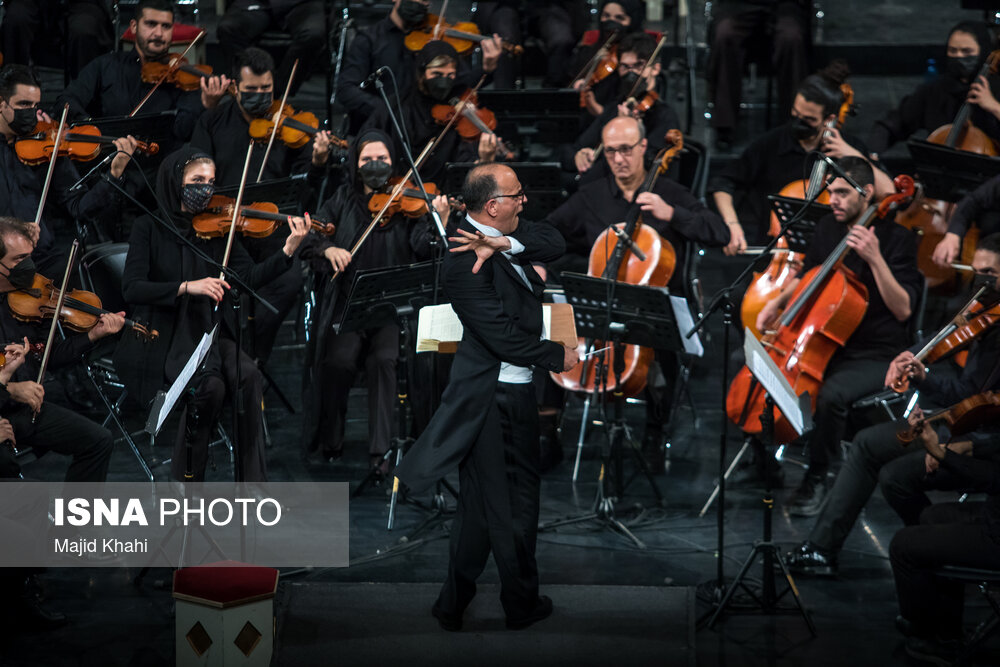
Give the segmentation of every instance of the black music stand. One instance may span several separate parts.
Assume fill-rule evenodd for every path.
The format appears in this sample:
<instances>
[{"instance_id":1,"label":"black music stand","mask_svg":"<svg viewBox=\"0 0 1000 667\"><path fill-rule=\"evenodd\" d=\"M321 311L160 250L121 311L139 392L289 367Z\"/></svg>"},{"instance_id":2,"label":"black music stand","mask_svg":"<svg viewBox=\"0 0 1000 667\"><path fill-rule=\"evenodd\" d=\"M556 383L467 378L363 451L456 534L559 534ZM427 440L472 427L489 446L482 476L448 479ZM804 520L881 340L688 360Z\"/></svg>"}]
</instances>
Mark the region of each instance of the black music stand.
<instances>
[{"instance_id":1,"label":"black music stand","mask_svg":"<svg viewBox=\"0 0 1000 667\"><path fill-rule=\"evenodd\" d=\"M412 320L417 317L421 307L433 303L436 265L439 261L431 260L414 264L360 271L355 276L350 295L341 321L333 327L337 334L396 323L399 331L398 357L396 366L397 400L395 411L397 433L383 457L382 462L390 461L394 456L396 466L400 462L403 452L412 441L408 434L409 390L409 336ZM375 466L351 494L355 498L368 486L380 482L380 466ZM393 484L387 530L392 530L398 495L398 484Z\"/></svg>"},{"instance_id":2,"label":"black music stand","mask_svg":"<svg viewBox=\"0 0 1000 667\"><path fill-rule=\"evenodd\" d=\"M567 301L573 306L578 335L591 340L603 339L612 341L614 352L612 368L617 387L624 369L624 345L629 344L681 352L685 351L667 289L633 285L568 272L561 275ZM641 549L646 547L614 514L614 501L624 496L624 449L628 450L640 471L645 475L658 501L662 505L663 498L650 469L636 448L625 444L627 426L624 417L625 398L623 392L615 391L613 418L606 430L607 447L602 451L602 467L593 511L584 515L553 521L539 527L545 529L584 521L595 520L625 536ZM607 377L606 354L599 354L594 387L605 385Z\"/></svg>"},{"instance_id":3,"label":"black music stand","mask_svg":"<svg viewBox=\"0 0 1000 667\"><path fill-rule=\"evenodd\" d=\"M973 191L984 182L1000 173L1000 159L956 149L918 139L912 139L907 142L907 146L916 164L916 170L927 197L952 202L956 202Z\"/></svg>"},{"instance_id":4,"label":"black music stand","mask_svg":"<svg viewBox=\"0 0 1000 667\"><path fill-rule=\"evenodd\" d=\"M743 611L758 612L769 615L798 612L804 619L813 637L817 635L815 627L804 607L794 580L783 559L778 545L772 541L772 517L774 504L769 474L765 476L765 487L763 499L763 537L756 542L736 578L728 588L709 618L708 627L712 628L732 601L737 588L742 588L754 602L752 609L730 609L734 612ZM746 365L765 391L765 408L761 416L763 442L765 447L774 445L774 407L780 405L789 422L800 435L811 429L811 408L808 393L797 396L761 343L747 329L744 344ZM758 592L750 588L744 579L759 556L763 557L762 589ZM775 582L775 564L779 567L788 585L782 593L777 593ZM795 603L795 608L781 607L777 604L790 591Z\"/></svg>"},{"instance_id":5,"label":"black music stand","mask_svg":"<svg viewBox=\"0 0 1000 667\"><path fill-rule=\"evenodd\" d=\"M797 215L801 216L797 222L785 229L784 235L790 251L804 254L808 249L814 235L816 226L819 220L833 211L829 205L813 202L808 204L803 212L803 207L808 201L803 199L778 195L768 195L768 201L783 228Z\"/></svg>"}]
</instances>

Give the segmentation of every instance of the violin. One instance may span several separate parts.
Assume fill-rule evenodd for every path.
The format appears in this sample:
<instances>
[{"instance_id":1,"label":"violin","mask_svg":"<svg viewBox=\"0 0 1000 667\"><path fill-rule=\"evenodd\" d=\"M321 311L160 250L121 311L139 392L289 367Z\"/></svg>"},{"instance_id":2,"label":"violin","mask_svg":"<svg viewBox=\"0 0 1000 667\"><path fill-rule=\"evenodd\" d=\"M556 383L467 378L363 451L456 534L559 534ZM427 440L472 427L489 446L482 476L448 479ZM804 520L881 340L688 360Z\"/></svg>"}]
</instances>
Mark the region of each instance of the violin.
<instances>
[{"instance_id":1,"label":"violin","mask_svg":"<svg viewBox=\"0 0 1000 667\"><path fill-rule=\"evenodd\" d=\"M423 25L412 30L404 37L404 45L411 51L420 51L428 42L438 40L443 41L451 45L459 55L467 54L477 45L490 37L481 35L475 23L471 22L461 22L454 24L450 24L443 20L443 16L428 14L426 20ZM512 55L521 55L524 47L505 41L501 41L501 49L505 52Z\"/></svg>"},{"instance_id":2,"label":"violin","mask_svg":"<svg viewBox=\"0 0 1000 667\"><path fill-rule=\"evenodd\" d=\"M583 70L574 80L583 82L580 88L580 97L579 104L580 108L587 108L586 95L596 84L605 79L616 71L618 67L618 54L616 42L619 36L617 32L611 35L595 53Z\"/></svg>"},{"instance_id":3,"label":"violin","mask_svg":"<svg viewBox=\"0 0 1000 667\"><path fill-rule=\"evenodd\" d=\"M676 254L671 244L651 227L642 223L640 208L633 198L626 221L615 225L601 233L592 246L589 260L588 275L630 284L664 287L670 281L676 265ZM631 345L623 346L623 353L626 368L619 380L606 372L613 367L616 351L612 349L586 357L591 351L605 348L605 343L580 338L578 350L583 361L578 369L560 373L550 373L553 380L565 390L590 393L621 391L627 396L636 396L646 385L649 366L655 356L654 349ZM636 194L651 191L656 179L668 170L671 162L683 149L683 134L675 129L668 132L666 138L670 145L657 156L657 167L650 170ZM619 234L632 239L633 245L646 256L642 260L627 244L619 242Z\"/></svg>"},{"instance_id":4,"label":"violin","mask_svg":"<svg viewBox=\"0 0 1000 667\"><path fill-rule=\"evenodd\" d=\"M39 274L35 274L31 288L9 292L7 299L8 305L15 319L27 322L38 322L54 316L56 305L60 296L60 290L52 281ZM74 289L66 292L59 315L60 322L71 330L79 332L87 332L96 325L101 315L111 313L102 308L101 300L95 293ZM126 318L125 325L144 341L154 341L158 336L158 332L134 320Z\"/></svg>"},{"instance_id":5,"label":"violin","mask_svg":"<svg viewBox=\"0 0 1000 667\"><path fill-rule=\"evenodd\" d=\"M42 352L45 348L45 343L28 343L28 353L31 354L37 355ZM5 367L6 363L6 357L4 352L0 350L0 368ZM15 343L19 345L19 343Z\"/></svg>"},{"instance_id":6,"label":"violin","mask_svg":"<svg viewBox=\"0 0 1000 667\"><path fill-rule=\"evenodd\" d=\"M383 227L397 213L401 213L409 218L418 218L428 213L429 209L423 194L411 180L406 180L401 191L395 187L401 182L402 178L394 177L389 181L388 186L392 188L393 192L374 192L368 202L368 208L372 215L376 215L391 201L390 205L380 223ZM429 197L434 197L440 193L435 183L425 183L424 187Z\"/></svg>"},{"instance_id":7,"label":"violin","mask_svg":"<svg viewBox=\"0 0 1000 667\"><path fill-rule=\"evenodd\" d=\"M194 216L192 224L197 236L204 239L218 238L229 233L234 215L235 199L221 195L214 195L205 211ZM241 213L237 226L237 231L248 237L259 238L270 236L276 229L279 224L287 222L288 215L279 213L278 205L268 202L255 202L247 206L241 206ZM336 228L334 224L315 220L311 220L311 229L325 235L332 235Z\"/></svg>"},{"instance_id":8,"label":"violin","mask_svg":"<svg viewBox=\"0 0 1000 667\"><path fill-rule=\"evenodd\" d=\"M966 434L977 429L986 424L995 422L1000 416L1000 392L988 391L965 399L948 408L923 417L917 423L897 432L897 440L905 446L921 435L926 425L938 421L943 421L948 424L952 437Z\"/></svg>"},{"instance_id":9,"label":"violin","mask_svg":"<svg viewBox=\"0 0 1000 667\"><path fill-rule=\"evenodd\" d=\"M788 306L782 314L777 332L762 337L768 353L797 395L808 392L814 412L826 367L834 353L845 344L862 320L869 304L867 288L842 262L849 250L846 234L821 265L815 267L805 274L794 290ZM727 417L748 434L760 434L763 429L760 419L765 410L765 391L753 377L748 367L744 366L737 374L730 386L726 401ZM881 203L869 207L855 225L870 226L876 217L883 218L911 198L914 191L913 178L901 174L894 180L897 193L884 198ZM790 442L797 437L796 431L782 413L778 410L775 414L774 435L776 442Z\"/></svg>"},{"instance_id":10,"label":"violin","mask_svg":"<svg viewBox=\"0 0 1000 667\"><path fill-rule=\"evenodd\" d=\"M497 125L495 114L488 109L478 106L478 99L474 91L466 91L460 99L453 100L451 104L437 104L433 106L431 111L433 119L440 125L447 125L454 122L455 130L464 141L478 141L481 135L485 133L496 136L494 131ZM497 136L497 159L514 160L514 152Z\"/></svg>"},{"instance_id":11,"label":"violin","mask_svg":"<svg viewBox=\"0 0 1000 667\"><path fill-rule=\"evenodd\" d=\"M292 107L286 104L282 109L282 117L279 122L279 132L278 137L288 148L297 149L303 147L319 130L319 120L313 113L305 111L296 113ZM275 99L269 112L269 117L252 119L250 123L249 130L249 136L256 142L268 142L271 134L274 130L275 122L273 116L278 112L281 102ZM331 135L331 144L340 148L347 148L348 144L346 140Z\"/></svg>"},{"instance_id":12,"label":"violin","mask_svg":"<svg viewBox=\"0 0 1000 667\"><path fill-rule=\"evenodd\" d=\"M90 161L97 158L103 145L113 144L116 138L102 135L98 127L91 125L79 125L64 130L57 155L80 161ZM33 166L45 163L51 158L55 145L55 140L58 134L58 123L40 120L30 135L15 139L15 151L19 159L25 164ZM155 155L159 150L158 144L153 142L136 141L136 149L148 155Z\"/></svg>"},{"instance_id":13,"label":"violin","mask_svg":"<svg viewBox=\"0 0 1000 667\"><path fill-rule=\"evenodd\" d=\"M145 83L155 84L160 83L168 83L184 91L192 91L199 90L201 86L201 80L212 76L213 70L210 66L197 64L193 65L183 56L174 54L168 57L165 63L153 61L143 63L141 70L141 80Z\"/></svg>"}]
</instances>

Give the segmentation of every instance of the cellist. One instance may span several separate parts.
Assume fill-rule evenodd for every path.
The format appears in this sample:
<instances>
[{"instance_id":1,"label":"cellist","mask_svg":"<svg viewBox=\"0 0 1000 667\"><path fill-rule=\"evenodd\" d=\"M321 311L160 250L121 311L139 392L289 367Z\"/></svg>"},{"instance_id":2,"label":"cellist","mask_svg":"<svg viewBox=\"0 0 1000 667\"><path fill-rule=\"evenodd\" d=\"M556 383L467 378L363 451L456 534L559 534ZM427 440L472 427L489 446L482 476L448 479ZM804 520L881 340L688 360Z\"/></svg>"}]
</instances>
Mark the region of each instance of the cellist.
<instances>
[{"instance_id":1,"label":"cellist","mask_svg":"<svg viewBox=\"0 0 1000 667\"><path fill-rule=\"evenodd\" d=\"M890 220L877 221L871 228L855 226L873 200L875 190L873 168L864 158L851 156L839 159L840 168L865 190L864 198L843 178L836 178L829 186L831 213L819 220L800 275L823 263L846 235L849 252L843 262L868 290L868 305L861 322L842 348L831 359L826 369L816 405L815 427L808 439L809 469L791 501L790 511L793 515L812 516L820 511L826 494L828 472L845 430L849 408L856 399L882 389L887 364L909 341L908 325L924 282L916 266L916 237ZM765 305L758 316L757 327L763 332L773 329L783 308L789 301L799 282L798 278L792 280L779 296Z\"/></svg>"},{"instance_id":2,"label":"cellist","mask_svg":"<svg viewBox=\"0 0 1000 667\"><path fill-rule=\"evenodd\" d=\"M1000 231L1000 176L994 176L959 201L948 221L948 231L935 248L932 257L935 263L945 268L956 261L960 253L963 239L972 224L978 225L980 236L991 234Z\"/></svg>"}]
</instances>

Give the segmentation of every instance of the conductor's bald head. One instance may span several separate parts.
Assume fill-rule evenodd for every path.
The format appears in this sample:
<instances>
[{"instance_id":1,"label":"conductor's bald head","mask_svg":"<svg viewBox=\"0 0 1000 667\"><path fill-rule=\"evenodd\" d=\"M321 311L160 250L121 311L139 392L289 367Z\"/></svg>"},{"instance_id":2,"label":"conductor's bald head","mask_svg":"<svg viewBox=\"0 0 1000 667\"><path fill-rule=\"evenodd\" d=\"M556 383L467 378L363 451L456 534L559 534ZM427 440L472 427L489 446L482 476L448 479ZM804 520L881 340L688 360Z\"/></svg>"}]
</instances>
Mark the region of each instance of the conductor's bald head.
<instances>
[{"instance_id":1,"label":"conductor's bald head","mask_svg":"<svg viewBox=\"0 0 1000 667\"><path fill-rule=\"evenodd\" d=\"M517 227L519 214L523 209L523 204L526 200L520 183L515 172L506 165L491 163L477 166L469 171L463 184L462 195L469 215L477 222L496 228L504 234L512 233Z\"/></svg>"}]
</instances>

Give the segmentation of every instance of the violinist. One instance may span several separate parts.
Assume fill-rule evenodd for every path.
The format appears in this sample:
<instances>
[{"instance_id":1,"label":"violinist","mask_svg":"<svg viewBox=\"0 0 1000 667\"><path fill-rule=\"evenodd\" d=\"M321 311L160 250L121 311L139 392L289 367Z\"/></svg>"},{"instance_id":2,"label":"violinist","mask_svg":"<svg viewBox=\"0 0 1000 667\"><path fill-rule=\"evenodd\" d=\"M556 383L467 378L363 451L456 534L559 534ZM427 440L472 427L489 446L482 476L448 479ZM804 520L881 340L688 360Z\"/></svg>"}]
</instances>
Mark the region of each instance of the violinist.
<instances>
[{"instance_id":1,"label":"violinist","mask_svg":"<svg viewBox=\"0 0 1000 667\"><path fill-rule=\"evenodd\" d=\"M0 215L12 216L22 220L35 221L49 165L28 166L20 161L14 147L17 139L31 134L39 121L52 121L39 107L41 96L40 83L27 66L11 64L0 69L0 132L5 140L0 145ZM113 187L103 180L95 180L90 188L69 189L80 178L77 169L68 158L58 158L36 240L34 259L43 275L61 275L65 259L62 255L66 243L56 243L57 236L63 241L77 235L77 223L87 224L96 221L118 204L118 196ZM132 137L115 139L115 149L119 151L111 163L109 177L120 180L136 144Z\"/></svg>"},{"instance_id":2,"label":"violinist","mask_svg":"<svg viewBox=\"0 0 1000 667\"><path fill-rule=\"evenodd\" d=\"M5 379L1 370L0 411L11 424L18 448L30 447L39 455L50 451L73 457L64 479L68 482L101 482L106 479L109 461L113 451L114 439L106 428L62 406L45 400L45 388L37 382L40 363L30 354L16 369L12 377ZM7 302L8 295L15 290L31 287L36 271L31 255L34 248L34 232L30 223L9 217L0 218L0 340L36 343L46 341L51 321L23 322L15 318ZM124 323L123 313L107 313L100 316L95 326L86 333L70 334L65 338L56 337L49 357L49 368L66 367L76 363L101 339L120 331Z\"/></svg>"},{"instance_id":3,"label":"violinist","mask_svg":"<svg viewBox=\"0 0 1000 667\"><path fill-rule=\"evenodd\" d=\"M718 215L708 209L683 186L669 179L659 177L651 191L636 194L648 174L645 159L648 142L641 123L632 117L622 116L610 120L602 131L604 154L602 158L608 165L608 175L585 184L564 203L546 217L545 222L555 227L566 241L566 256L548 267L554 271L566 270L587 273L587 258L597 237L610 225L625 220L632 198L641 206L643 223L649 225L674 246L678 262L668 287L672 293L687 297L684 261L686 254L684 248L690 243L699 243L711 247L721 247L729 241L728 230ZM660 434L673 392L671 386L677 375L678 362L672 352L657 351L657 358L667 386L647 404L645 448L651 453L661 442Z\"/></svg>"},{"instance_id":4,"label":"violinist","mask_svg":"<svg viewBox=\"0 0 1000 667\"><path fill-rule=\"evenodd\" d=\"M850 155L867 156L867 150L862 142L831 127L844 100L840 87L850 73L844 61L835 60L822 70L805 78L797 88L788 123L770 130L753 140L735 161L721 173L712 177L708 187L717 209L732 233L731 240L724 252L728 255L741 254L749 245L761 245L766 242L770 216L768 195L777 193L787 184L808 174L816 157L808 155L811 151L821 150L833 159ZM883 172L876 169L876 193L880 196L893 192L892 180ZM822 138L827 129L831 133L829 138Z\"/></svg>"},{"instance_id":5,"label":"violinist","mask_svg":"<svg viewBox=\"0 0 1000 667\"><path fill-rule=\"evenodd\" d=\"M295 81L291 85L291 95L295 94L317 65L322 63L326 44L324 3L320 0L236 0L230 3L224 14L220 17L217 34L228 63L241 51L253 45L270 26L276 26L290 35L292 44L286 50L276 74L278 89L284 89L288 81L294 61L299 60Z\"/></svg>"},{"instance_id":6,"label":"violinist","mask_svg":"<svg viewBox=\"0 0 1000 667\"><path fill-rule=\"evenodd\" d=\"M205 209L214 192L215 164L209 156L192 147L185 147L166 157L158 171L157 194L169 213L169 220L156 221L150 216L140 217L133 223L123 277L123 294L127 302L134 305L136 314L161 334L155 344L147 344L131 336L123 337L114 355L115 368L132 397L146 407L157 392L174 381L203 336L218 325L216 337L203 368L196 373L191 386L196 387L197 422L192 431L194 481L204 481L209 437L227 394L240 390L245 412L237 418L237 438L240 449L241 479L250 482L267 480L267 470L261 426L262 379L259 370L247 354L236 347L231 300L225 298L232 284L219 278L219 269L200 258L164 226L171 225L215 261L222 263L228 238L197 239L192 226L192 217ZM257 264L247 255L238 236L233 243L229 266L253 288L258 288L287 270L310 225L299 218L289 218L290 233L280 251ZM175 480L184 479L187 403L182 416L174 451L172 473ZM241 386L235 387L237 363L240 368Z\"/></svg>"},{"instance_id":7,"label":"violinist","mask_svg":"<svg viewBox=\"0 0 1000 667\"><path fill-rule=\"evenodd\" d=\"M617 55L617 44L627 35L638 32L642 32L645 13L645 5L637 0L605 0L601 4L598 17L600 29L585 33L573 56L569 76L577 76L586 69L601 47L611 40L611 47ZM608 104L615 106L616 102L615 95L619 88L619 73L615 72L593 84L580 78L571 81L573 88L583 90L582 101L588 114L592 116L600 116Z\"/></svg>"},{"instance_id":8,"label":"violinist","mask_svg":"<svg viewBox=\"0 0 1000 667\"><path fill-rule=\"evenodd\" d=\"M786 562L793 571L805 574L835 574L838 567L838 556L857 518L877 485L881 486L884 496L906 525L917 525L922 511L931 504L925 493L930 490L952 490L964 487L965 482L943 471L921 449L902 447L895 434L905 425L905 419L871 426L858 432L831 490L826 504L818 515L806 541L790 554ZM889 364L884 380L885 386L893 386L900 377L908 376L918 386L922 404L948 407L980 392L1000 389L1000 377L996 374L1000 361L1000 327L993 326L971 344L966 365L956 379L937 371L927 372L921 363L914 363L914 353L910 349L901 353ZM989 277L995 289L1000 289L1000 233L983 239L974 256L973 265L978 274ZM969 446L953 444L948 447L960 453L968 453L973 449L970 441Z\"/></svg>"},{"instance_id":9,"label":"violinist","mask_svg":"<svg viewBox=\"0 0 1000 667\"><path fill-rule=\"evenodd\" d=\"M135 49L104 54L88 64L57 98L57 105L60 109L65 103L70 104L70 119L128 116L149 92L153 86L141 80L142 64L163 61L169 56L174 24L173 3L168 0L140 0L136 6L136 17L130 21L130 28L135 35ZM166 83L159 86L142 108L141 113L146 114L176 110L177 114L173 129L174 140L179 144L189 140L198 117L205 109L214 108L227 90L229 82L226 76L202 78L199 91L186 92Z\"/></svg>"},{"instance_id":10,"label":"violinist","mask_svg":"<svg viewBox=\"0 0 1000 667\"><path fill-rule=\"evenodd\" d=\"M980 237L1000 231L1000 176L994 176L985 182L958 202L948 221L948 231L935 248L932 257L935 262L942 266L949 266L958 259L961 251L963 239L973 224L979 228Z\"/></svg>"},{"instance_id":11,"label":"violinist","mask_svg":"<svg viewBox=\"0 0 1000 667\"><path fill-rule=\"evenodd\" d=\"M872 201L875 189L874 169L863 157L849 156L839 160L840 167L866 191L864 198L842 178L836 178L829 186L831 213L819 220L799 276L823 263L846 235L849 252L843 262L866 287L868 304L860 324L828 363L817 399L814 430L808 438L809 470L790 502L789 512L799 516L813 516L820 511L826 494L827 475L845 430L849 408L855 400L879 390L885 377L885 367L894 354L909 341L908 325L923 284L923 278L916 266L916 240L910 232L888 220L878 221L870 229L856 224ZM800 280L795 277L777 297L766 304L758 315L756 326L763 332L773 329L783 308L789 301Z\"/></svg>"},{"instance_id":12,"label":"violinist","mask_svg":"<svg viewBox=\"0 0 1000 667\"><path fill-rule=\"evenodd\" d=\"M361 84L383 66L392 70L400 94L404 95L413 86L415 54L407 49L404 42L406 35L426 22L430 0L394 0L392 9L385 19L356 34L344 57L337 93L338 100L345 105L350 115L352 133L360 129L371 116L383 108L383 103L375 88L362 89ZM460 87L473 87L484 73L490 74L496 69L501 50L501 40L497 34L481 43L482 53L482 66L473 68L463 61L457 61L456 82ZM387 75L384 82L390 97L394 89Z\"/></svg>"},{"instance_id":13,"label":"violinist","mask_svg":"<svg viewBox=\"0 0 1000 667\"><path fill-rule=\"evenodd\" d=\"M337 228L333 238L321 240L313 235L302 250L302 258L319 276L318 284L323 287L318 311L314 318L315 328L309 341L303 399L306 413L304 420L306 451L328 460L342 457L349 390L358 371L365 367L368 390L369 451L372 467L383 465L381 459L390 446L398 343L398 327L394 324L335 335L331 328L343 315L355 274L359 270L406 264L429 257L431 229L427 218L409 219L397 212L375 228L353 257L351 250L373 219L368 203L374 193L386 191L391 176L399 168L389 136L379 130L365 130L351 144L349 159L349 178L321 207L317 216L336 223ZM449 217L449 206L446 197L440 196L433 203L444 221ZM328 276L334 271L344 272L332 285ZM389 472L386 464L379 472Z\"/></svg>"},{"instance_id":14,"label":"violinist","mask_svg":"<svg viewBox=\"0 0 1000 667\"><path fill-rule=\"evenodd\" d=\"M595 148L601 144L601 133L609 121L616 116L632 116L638 118L643 126L648 145L646 159L652 159L666 144L665 136L670 129L680 127L679 119L671 106L660 99L657 93L657 83L661 68L660 62L648 62L656 48L656 43L650 35L642 32L633 32L623 37L619 45L617 105L608 104L601 113L580 136L572 147L573 156L571 161L564 160L564 167L572 167L572 171L586 175L586 180L607 173L607 161L595 158ZM631 99L626 99L633 88L637 88Z\"/></svg>"},{"instance_id":15,"label":"violinist","mask_svg":"<svg viewBox=\"0 0 1000 667\"><path fill-rule=\"evenodd\" d=\"M431 41L416 55L416 76L409 91L403 91L399 106L403 116L398 119L409 139L411 150L415 159L426 144L439 135L444 128L432 115L434 105L448 104L464 92L458 81L458 55L451 45L442 41ZM492 134L482 133L477 143L463 140L453 126L445 133L437 147L420 166L420 173L425 180L437 183L443 183L447 162L493 162L497 157L497 137ZM397 155L403 155L403 139L397 136L385 105L379 105L364 127L379 129L393 137L394 150Z\"/></svg>"},{"instance_id":16,"label":"violinist","mask_svg":"<svg viewBox=\"0 0 1000 667\"><path fill-rule=\"evenodd\" d=\"M985 24L975 21L966 21L953 26L948 36L943 71L935 78L923 84L902 100L899 106L875 123L867 139L868 148L875 159L895 144L922 130L929 132L952 122L961 106L968 100L974 105L970 119L973 125L983 131L995 141L1000 142L1000 104L996 101L1000 92L1000 79L994 75L972 81L994 47L996 41Z\"/></svg>"}]
</instances>

